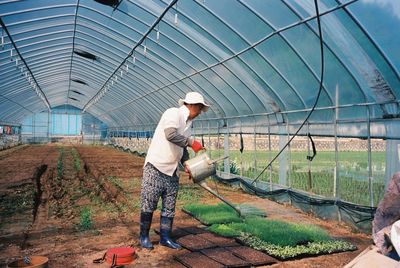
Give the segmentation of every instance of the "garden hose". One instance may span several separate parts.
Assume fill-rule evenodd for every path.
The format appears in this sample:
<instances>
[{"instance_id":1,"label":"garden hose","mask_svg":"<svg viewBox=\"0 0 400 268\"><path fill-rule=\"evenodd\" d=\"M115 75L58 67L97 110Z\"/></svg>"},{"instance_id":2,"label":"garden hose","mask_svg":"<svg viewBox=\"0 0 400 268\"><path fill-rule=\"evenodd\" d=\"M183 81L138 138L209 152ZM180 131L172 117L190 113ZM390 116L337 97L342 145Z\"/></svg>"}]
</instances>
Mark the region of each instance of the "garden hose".
<instances>
[{"instance_id":1,"label":"garden hose","mask_svg":"<svg viewBox=\"0 0 400 268\"><path fill-rule=\"evenodd\" d=\"M272 164L286 148L291 142L298 134L310 117L314 111L315 109L321 94L323 86L324 74L324 58L323 41L321 25L320 19L320 15L318 7L318 0L314 0L314 3L316 12L316 16L318 28L319 37L320 45L321 69L320 81L319 88L315 101L312 108L300 126L289 140L277 154L269 163L260 173L251 183L253 185L260 177Z\"/></svg>"}]
</instances>

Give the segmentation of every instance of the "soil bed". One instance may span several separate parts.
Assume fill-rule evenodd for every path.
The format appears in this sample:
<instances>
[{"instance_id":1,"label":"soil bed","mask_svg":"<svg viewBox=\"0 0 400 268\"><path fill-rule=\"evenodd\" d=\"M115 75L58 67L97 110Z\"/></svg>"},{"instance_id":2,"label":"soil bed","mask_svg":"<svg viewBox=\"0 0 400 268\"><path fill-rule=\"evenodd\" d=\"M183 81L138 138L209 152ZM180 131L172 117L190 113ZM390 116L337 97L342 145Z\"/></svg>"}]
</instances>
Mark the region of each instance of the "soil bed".
<instances>
[{"instance_id":1,"label":"soil bed","mask_svg":"<svg viewBox=\"0 0 400 268\"><path fill-rule=\"evenodd\" d=\"M97 146L68 146L57 144L42 146L30 145L0 152L0 267L24 255L40 255L48 257L50 267L108 267L108 264L93 264L92 260L100 258L108 248L132 245L138 246L140 203L140 190L142 170L144 159L111 147ZM217 184L219 193L234 203L245 203L255 204L266 212L268 218L313 224L322 227L333 237L342 239L357 245L358 251L347 252L275 263L267 267L340 267L348 263L371 243L370 236L354 232L344 224L339 222L330 222L315 218L287 205L280 204L243 193L239 190ZM199 222L180 210L183 205L194 201L214 205L220 201L189 181L186 175L182 174L180 195L173 227L189 230L199 226ZM173 258L178 252L158 245L159 237L153 230L150 237L155 245L153 252L138 248L135 263L124 267L185 267ZM159 210L154 214L152 229L159 229ZM22 197L28 198L15 207L15 201ZM38 176L37 170L44 166L47 168ZM80 159L80 169L77 168L76 157ZM210 182L211 188L217 186ZM178 254L185 254L185 249Z\"/></svg>"}]
</instances>

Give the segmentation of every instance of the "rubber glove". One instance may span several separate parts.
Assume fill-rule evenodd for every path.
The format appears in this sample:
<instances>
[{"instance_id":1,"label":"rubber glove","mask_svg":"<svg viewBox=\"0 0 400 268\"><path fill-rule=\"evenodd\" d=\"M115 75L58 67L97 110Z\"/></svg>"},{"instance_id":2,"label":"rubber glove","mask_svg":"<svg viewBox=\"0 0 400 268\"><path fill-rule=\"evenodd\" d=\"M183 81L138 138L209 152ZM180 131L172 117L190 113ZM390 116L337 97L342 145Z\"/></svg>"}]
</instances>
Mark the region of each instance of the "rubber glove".
<instances>
[{"instance_id":1,"label":"rubber glove","mask_svg":"<svg viewBox=\"0 0 400 268\"><path fill-rule=\"evenodd\" d=\"M195 140L192 143L191 147L195 153L199 152L200 150L204 149L202 145L199 141Z\"/></svg>"}]
</instances>

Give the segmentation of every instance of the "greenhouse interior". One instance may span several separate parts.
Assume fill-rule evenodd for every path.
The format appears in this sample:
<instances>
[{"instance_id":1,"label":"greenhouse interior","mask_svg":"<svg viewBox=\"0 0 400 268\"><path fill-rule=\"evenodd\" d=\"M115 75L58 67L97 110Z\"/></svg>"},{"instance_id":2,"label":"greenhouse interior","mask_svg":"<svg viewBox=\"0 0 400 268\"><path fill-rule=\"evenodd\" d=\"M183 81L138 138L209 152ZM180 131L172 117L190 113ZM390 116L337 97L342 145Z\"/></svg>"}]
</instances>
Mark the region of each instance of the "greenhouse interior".
<instances>
[{"instance_id":1,"label":"greenhouse interior","mask_svg":"<svg viewBox=\"0 0 400 268\"><path fill-rule=\"evenodd\" d=\"M11 267L234 267L398 267L400 247L400 43L400 2L392 0L27 0L0 0L0 266Z\"/></svg>"}]
</instances>

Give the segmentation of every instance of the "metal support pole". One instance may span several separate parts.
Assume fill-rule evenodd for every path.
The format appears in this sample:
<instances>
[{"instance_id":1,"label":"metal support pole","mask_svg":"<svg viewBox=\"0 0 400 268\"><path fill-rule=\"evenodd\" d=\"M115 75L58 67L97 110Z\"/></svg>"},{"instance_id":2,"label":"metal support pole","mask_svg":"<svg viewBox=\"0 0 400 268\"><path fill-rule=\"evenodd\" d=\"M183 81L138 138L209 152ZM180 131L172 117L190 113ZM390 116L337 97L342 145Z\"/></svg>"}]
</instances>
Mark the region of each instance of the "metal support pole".
<instances>
[{"instance_id":1,"label":"metal support pole","mask_svg":"<svg viewBox=\"0 0 400 268\"><path fill-rule=\"evenodd\" d=\"M243 148L242 152L240 154L240 177L243 178L243 168L244 170L243 163L243 156L244 148ZM240 117L240 135L241 139L243 139L242 126L242 120ZM244 143L243 146L244 147Z\"/></svg>"},{"instance_id":2,"label":"metal support pole","mask_svg":"<svg viewBox=\"0 0 400 268\"><path fill-rule=\"evenodd\" d=\"M36 143L36 130L35 132L36 125L35 114L36 116L35 112L32 117L33 119L32 123L33 127L33 143Z\"/></svg>"},{"instance_id":3,"label":"metal support pole","mask_svg":"<svg viewBox=\"0 0 400 268\"><path fill-rule=\"evenodd\" d=\"M208 121L208 147L210 148L208 148L210 156L211 156L212 150L211 138L210 134L211 136L210 131L210 121Z\"/></svg>"},{"instance_id":4,"label":"metal support pole","mask_svg":"<svg viewBox=\"0 0 400 268\"><path fill-rule=\"evenodd\" d=\"M287 175L288 185L290 187L292 187L291 174L292 169L291 154L291 144L289 143L287 147L288 153L287 161L288 161ZM289 141L291 137L290 136L289 123L288 116L286 116L286 126L287 138L287 142Z\"/></svg>"},{"instance_id":5,"label":"metal support pole","mask_svg":"<svg viewBox=\"0 0 400 268\"><path fill-rule=\"evenodd\" d=\"M334 180L334 196L338 201L340 198L340 184L339 165L338 138L337 136L338 128L339 108L339 88L337 84L336 88L335 101L335 108L334 129L335 149L335 159ZM338 220L341 221L341 216L340 209L338 209Z\"/></svg>"},{"instance_id":6,"label":"metal support pole","mask_svg":"<svg viewBox=\"0 0 400 268\"><path fill-rule=\"evenodd\" d=\"M48 117L47 128L47 142L50 142L50 111L46 112L48 113Z\"/></svg>"},{"instance_id":7,"label":"metal support pole","mask_svg":"<svg viewBox=\"0 0 400 268\"><path fill-rule=\"evenodd\" d=\"M193 134L194 139L196 139L196 130L195 123L197 122L192 122L192 123L191 127L193 131L192 136Z\"/></svg>"},{"instance_id":8,"label":"metal support pole","mask_svg":"<svg viewBox=\"0 0 400 268\"><path fill-rule=\"evenodd\" d=\"M70 136L71 135L70 124L70 119L71 115L66 111L64 112L66 112L67 124L67 136Z\"/></svg>"},{"instance_id":9,"label":"metal support pole","mask_svg":"<svg viewBox=\"0 0 400 268\"><path fill-rule=\"evenodd\" d=\"M269 158L268 162L269 164L272 160L272 151L271 138L270 121L269 117L267 114L268 124L268 142ZM269 177L270 191L274 190L273 189L272 184L272 163L269 168Z\"/></svg>"},{"instance_id":10,"label":"metal support pole","mask_svg":"<svg viewBox=\"0 0 400 268\"><path fill-rule=\"evenodd\" d=\"M374 207L374 201L373 184L372 165L371 145L370 120L370 108L371 107L367 106L367 139L368 145L367 143L368 149L368 182L370 194L370 206L373 207Z\"/></svg>"},{"instance_id":11,"label":"metal support pole","mask_svg":"<svg viewBox=\"0 0 400 268\"><path fill-rule=\"evenodd\" d=\"M83 145L84 143L84 134L85 134L83 130L84 130L83 125L84 117L84 113L82 113L81 116L81 127L80 125L81 129L82 143ZM110 136L109 130L108 128L108 135L109 139L110 139L109 134ZM109 141L110 144L110 140Z\"/></svg>"},{"instance_id":12,"label":"metal support pole","mask_svg":"<svg viewBox=\"0 0 400 268\"><path fill-rule=\"evenodd\" d=\"M230 153L229 148L230 144L229 143L229 127L228 120L226 120L226 125L225 123L226 129L224 136L224 157L228 157L225 159L224 160L224 172L226 173L230 173L230 168L229 157Z\"/></svg>"},{"instance_id":13,"label":"metal support pole","mask_svg":"<svg viewBox=\"0 0 400 268\"><path fill-rule=\"evenodd\" d=\"M204 139L204 134L203 125L203 121L201 121L201 125L200 132L202 138L202 142Z\"/></svg>"},{"instance_id":14,"label":"metal support pole","mask_svg":"<svg viewBox=\"0 0 400 268\"><path fill-rule=\"evenodd\" d=\"M288 186L287 179L287 147L279 156L278 161L279 159L279 185L284 186ZM287 139L285 133L287 133L286 126L281 125L283 124L278 124L279 130L279 150L280 150L286 145L287 141Z\"/></svg>"},{"instance_id":15,"label":"metal support pole","mask_svg":"<svg viewBox=\"0 0 400 268\"><path fill-rule=\"evenodd\" d=\"M218 158L221 157L220 150L220 131L219 122L217 122L217 146ZM217 165L217 170L219 166L220 165Z\"/></svg>"},{"instance_id":16,"label":"metal support pole","mask_svg":"<svg viewBox=\"0 0 400 268\"><path fill-rule=\"evenodd\" d=\"M307 191L311 192L312 190L312 182L311 165L311 161L308 161L308 176ZM310 155L310 149L311 151L310 144L311 140L307 138L307 154ZM310 133L310 129L309 122L307 122L307 133Z\"/></svg>"},{"instance_id":17,"label":"metal support pole","mask_svg":"<svg viewBox=\"0 0 400 268\"><path fill-rule=\"evenodd\" d=\"M253 140L253 152L254 161L253 165L254 169L254 179L256 178L258 173L257 170L257 152L256 135L256 118L254 117ZM262 181L262 178L261 179Z\"/></svg>"},{"instance_id":18,"label":"metal support pole","mask_svg":"<svg viewBox=\"0 0 400 268\"><path fill-rule=\"evenodd\" d=\"M92 139L92 144L95 144L95 140L94 142L95 136L94 138L95 132L94 133L95 129L95 124L92 124L92 130L93 134L92 137L93 141Z\"/></svg>"},{"instance_id":19,"label":"metal support pole","mask_svg":"<svg viewBox=\"0 0 400 268\"><path fill-rule=\"evenodd\" d=\"M201 125L200 129L201 139L202 146L206 147L206 145L204 143L204 134L203 125L203 121L201 121Z\"/></svg>"}]
</instances>

